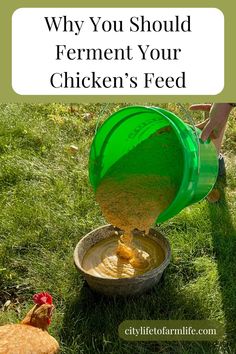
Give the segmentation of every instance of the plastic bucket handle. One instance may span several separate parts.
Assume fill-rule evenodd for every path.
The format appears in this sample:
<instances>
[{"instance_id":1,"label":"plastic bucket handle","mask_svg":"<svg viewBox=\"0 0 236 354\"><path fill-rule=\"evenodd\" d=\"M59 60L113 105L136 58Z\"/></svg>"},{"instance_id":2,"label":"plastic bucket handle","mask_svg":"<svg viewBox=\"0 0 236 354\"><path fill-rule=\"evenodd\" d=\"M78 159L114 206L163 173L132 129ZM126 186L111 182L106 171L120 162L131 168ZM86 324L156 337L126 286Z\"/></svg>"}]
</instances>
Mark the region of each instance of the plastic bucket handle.
<instances>
[{"instance_id":1,"label":"plastic bucket handle","mask_svg":"<svg viewBox=\"0 0 236 354\"><path fill-rule=\"evenodd\" d=\"M198 150L197 154L198 158L198 176L200 172L200 140L192 117L190 114L181 103L177 103L177 106L181 109L183 113L183 117L184 117L189 121L191 126L193 129L195 133L197 144Z\"/></svg>"}]
</instances>

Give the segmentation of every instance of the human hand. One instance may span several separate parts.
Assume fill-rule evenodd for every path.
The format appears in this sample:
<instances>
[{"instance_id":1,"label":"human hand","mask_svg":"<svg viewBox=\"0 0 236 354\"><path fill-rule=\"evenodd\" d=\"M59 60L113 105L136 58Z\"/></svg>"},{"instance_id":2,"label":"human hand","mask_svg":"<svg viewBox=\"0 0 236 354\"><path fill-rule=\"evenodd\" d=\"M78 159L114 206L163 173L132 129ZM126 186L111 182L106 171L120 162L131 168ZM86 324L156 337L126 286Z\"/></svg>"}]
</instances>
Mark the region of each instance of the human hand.
<instances>
[{"instance_id":1,"label":"human hand","mask_svg":"<svg viewBox=\"0 0 236 354\"><path fill-rule=\"evenodd\" d=\"M216 139L221 135L227 122L228 117L232 107L230 104L226 103L216 103L212 104L198 104L192 105L190 106L190 110L199 110L207 112L209 112L209 118L208 118L196 126L197 127L202 130L201 137L202 140L205 141L209 138Z\"/></svg>"}]
</instances>

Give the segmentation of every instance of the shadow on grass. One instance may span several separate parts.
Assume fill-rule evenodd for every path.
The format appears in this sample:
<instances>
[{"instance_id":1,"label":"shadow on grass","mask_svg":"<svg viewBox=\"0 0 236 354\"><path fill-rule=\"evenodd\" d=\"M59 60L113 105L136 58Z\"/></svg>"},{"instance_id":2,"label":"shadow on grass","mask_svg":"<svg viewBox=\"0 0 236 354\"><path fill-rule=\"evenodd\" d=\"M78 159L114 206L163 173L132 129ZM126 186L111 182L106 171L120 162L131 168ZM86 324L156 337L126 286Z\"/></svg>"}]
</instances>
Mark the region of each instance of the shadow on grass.
<instances>
[{"instance_id":1,"label":"shadow on grass","mask_svg":"<svg viewBox=\"0 0 236 354\"><path fill-rule=\"evenodd\" d=\"M132 352L137 354L148 353L214 353L212 344L207 343L187 342L126 342L118 337L118 327L121 322L128 319L154 319L197 319L204 318L204 311L201 312L201 305L197 299L193 299L192 303L186 303L185 299L175 287L175 283L171 277L175 270L170 267L158 285L148 292L141 296L125 297L108 297L95 293L84 283L78 294L74 299L70 299L67 304L64 316L64 320L60 336L63 347L63 353L75 353L77 354L84 353L88 354L97 353L127 354ZM75 280L78 284L78 275Z\"/></svg>"},{"instance_id":2,"label":"shadow on grass","mask_svg":"<svg viewBox=\"0 0 236 354\"><path fill-rule=\"evenodd\" d=\"M212 231L213 245L217 262L219 281L222 297L223 307L226 323L226 328L227 340L233 353L236 353L236 274L236 231L233 224L225 194L226 181L223 179L218 183L218 187L221 193L221 198L219 203L215 204L209 204L209 211Z\"/></svg>"}]
</instances>

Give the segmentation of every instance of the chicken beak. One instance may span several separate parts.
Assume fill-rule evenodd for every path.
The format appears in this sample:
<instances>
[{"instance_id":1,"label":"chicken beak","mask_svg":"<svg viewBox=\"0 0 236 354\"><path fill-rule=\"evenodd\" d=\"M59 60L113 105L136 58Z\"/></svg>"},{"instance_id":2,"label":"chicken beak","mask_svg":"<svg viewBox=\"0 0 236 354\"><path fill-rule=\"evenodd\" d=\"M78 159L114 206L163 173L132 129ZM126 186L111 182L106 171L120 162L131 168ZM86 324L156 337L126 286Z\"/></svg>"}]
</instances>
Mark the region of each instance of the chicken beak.
<instances>
[{"instance_id":1,"label":"chicken beak","mask_svg":"<svg viewBox=\"0 0 236 354\"><path fill-rule=\"evenodd\" d=\"M56 306L52 305L51 306L48 310L48 317L51 318L52 316L53 310L54 312L55 307Z\"/></svg>"}]
</instances>

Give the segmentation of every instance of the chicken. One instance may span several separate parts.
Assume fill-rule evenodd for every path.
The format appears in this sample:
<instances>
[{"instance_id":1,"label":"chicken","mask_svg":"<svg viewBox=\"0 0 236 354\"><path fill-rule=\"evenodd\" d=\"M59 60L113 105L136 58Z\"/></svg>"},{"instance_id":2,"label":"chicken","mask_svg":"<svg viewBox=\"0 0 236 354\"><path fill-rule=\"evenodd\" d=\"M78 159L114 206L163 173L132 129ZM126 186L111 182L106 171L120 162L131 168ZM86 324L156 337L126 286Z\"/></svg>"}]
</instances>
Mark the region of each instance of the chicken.
<instances>
[{"instance_id":1,"label":"chicken","mask_svg":"<svg viewBox=\"0 0 236 354\"><path fill-rule=\"evenodd\" d=\"M27 314L25 318L18 324L11 324L0 326L0 354L53 354L59 352L59 344L47 331L49 325L51 321L52 312L54 308L51 295L43 292L34 295L33 298L35 305Z\"/></svg>"}]
</instances>

